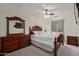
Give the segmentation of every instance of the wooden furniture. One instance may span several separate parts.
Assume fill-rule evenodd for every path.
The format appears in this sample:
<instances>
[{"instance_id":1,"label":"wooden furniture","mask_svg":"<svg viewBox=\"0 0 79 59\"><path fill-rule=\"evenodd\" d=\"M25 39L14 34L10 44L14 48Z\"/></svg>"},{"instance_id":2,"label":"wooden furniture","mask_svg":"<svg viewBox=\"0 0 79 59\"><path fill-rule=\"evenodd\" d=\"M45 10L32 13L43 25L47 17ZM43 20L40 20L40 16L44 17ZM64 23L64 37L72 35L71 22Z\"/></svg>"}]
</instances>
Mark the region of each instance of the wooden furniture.
<instances>
[{"instance_id":1,"label":"wooden furniture","mask_svg":"<svg viewBox=\"0 0 79 59\"><path fill-rule=\"evenodd\" d=\"M30 39L30 35L22 35L24 36L20 37L19 46L19 48L23 48L29 46L31 43Z\"/></svg>"},{"instance_id":2,"label":"wooden furniture","mask_svg":"<svg viewBox=\"0 0 79 59\"><path fill-rule=\"evenodd\" d=\"M34 34L33 31L42 31L42 27L41 27L37 25L33 26L31 29L29 26L29 34Z\"/></svg>"},{"instance_id":3,"label":"wooden furniture","mask_svg":"<svg viewBox=\"0 0 79 59\"><path fill-rule=\"evenodd\" d=\"M19 34L17 35L11 35L6 37L2 37L0 38L1 40L1 52L6 53L8 53L22 48L26 47L30 45L30 36L29 35L25 35Z\"/></svg>"},{"instance_id":4,"label":"wooden furniture","mask_svg":"<svg viewBox=\"0 0 79 59\"><path fill-rule=\"evenodd\" d=\"M54 56L58 56L57 55L58 50L62 44L64 47L64 42L63 38L64 40L64 36L65 35L61 34L56 38L55 37L53 44L54 42L54 51L53 49ZM30 35L33 34L33 31L42 31L42 28L40 26L36 25L31 28L29 28L29 31Z\"/></svg>"},{"instance_id":5,"label":"wooden furniture","mask_svg":"<svg viewBox=\"0 0 79 59\"><path fill-rule=\"evenodd\" d=\"M0 52L1 50L1 38L0 40Z\"/></svg>"},{"instance_id":6,"label":"wooden furniture","mask_svg":"<svg viewBox=\"0 0 79 59\"><path fill-rule=\"evenodd\" d=\"M78 38L75 36L67 36L67 44L74 45L78 45Z\"/></svg>"},{"instance_id":7,"label":"wooden furniture","mask_svg":"<svg viewBox=\"0 0 79 59\"><path fill-rule=\"evenodd\" d=\"M25 21L19 17L13 16L15 17L6 17L7 21L7 36L3 37L0 37L1 43L1 48L0 52L4 53L8 53L22 48L26 47L30 45L30 35L25 35L25 25ZM23 33L10 33L9 31L10 29L9 24L10 26L9 21L14 21L14 20L18 21L22 23L23 26L24 24L24 27L21 29L23 29ZM18 27L18 29L19 29L19 28Z\"/></svg>"},{"instance_id":8,"label":"wooden furniture","mask_svg":"<svg viewBox=\"0 0 79 59\"><path fill-rule=\"evenodd\" d=\"M64 46L64 36L65 35L61 34L57 37L59 38L55 38L54 43L54 48L53 53L54 51L54 56L57 56L58 49L62 46L60 45Z\"/></svg>"},{"instance_id":9,"label":"wooden furniture","mask_svg":"<svg viewBox=\"0 0 79 59\"><path fill-rule=\"evenodd\" d=\"M18 39L14 39L13 37L1 37L1 51L2 53L6 53L14 51L18 49L18 45L19 43Z\"/></svg>"},{"instance_id":10,"label":"wooden furniture","mask_svg":"<svg viewBox=\"0 0 79 59\"><path fill-rule=\"evenodd\" d=\"M9 28L9 22L12 21L18 21L22 22L22 23L24 26L23 30L23 34L25 34L25 20L24 20L19 17L16 16L12 17L6 17L7 21L7 35L12 34L10 33L9 32L10 28L9 30L10 26ZM18 33L13 33L16 34Z\"/></svg>"}]
</instances>

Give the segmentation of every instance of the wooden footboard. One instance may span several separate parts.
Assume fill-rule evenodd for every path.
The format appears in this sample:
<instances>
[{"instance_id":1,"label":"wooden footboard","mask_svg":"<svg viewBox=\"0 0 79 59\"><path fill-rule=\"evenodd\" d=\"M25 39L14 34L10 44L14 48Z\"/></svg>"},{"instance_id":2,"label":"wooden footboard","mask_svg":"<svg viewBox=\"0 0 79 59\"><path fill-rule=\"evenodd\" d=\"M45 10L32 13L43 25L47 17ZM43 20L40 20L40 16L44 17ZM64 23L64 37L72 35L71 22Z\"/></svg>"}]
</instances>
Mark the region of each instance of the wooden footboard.
<instances>
[{"instance_id":1,"label":"wooden footboard","mask_svg":"<svg viewBox=\"0 0 79 59\"><path fill-rule=\"evenodd\" d=\"M53 53L54 51L54 56L57 56L57 52L60 46L61 48L61 45L64 46L64 35L62 34L60 34L58 38L55 38L54 44L54 48Z\"/></svg>"}]
</instances>

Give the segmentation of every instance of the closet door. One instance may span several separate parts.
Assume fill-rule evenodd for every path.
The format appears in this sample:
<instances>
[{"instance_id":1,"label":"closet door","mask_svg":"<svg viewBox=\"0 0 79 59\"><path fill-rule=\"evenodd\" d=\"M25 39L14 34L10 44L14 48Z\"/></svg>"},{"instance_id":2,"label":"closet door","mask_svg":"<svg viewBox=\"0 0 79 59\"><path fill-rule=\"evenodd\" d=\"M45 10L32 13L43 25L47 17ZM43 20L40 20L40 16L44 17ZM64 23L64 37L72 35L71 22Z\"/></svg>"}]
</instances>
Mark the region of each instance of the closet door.
<instances>
[{"instance_id":1,"label":"closet door","mask_svg":"<svg viewBox=\"0 0 79 59\"><path fill-rule=\"evenodd\" d=\"M57 21L52 21L51 24L51 31L58 32L64 32L64 20L55 20Z\"/></svg>"}]
</instances>

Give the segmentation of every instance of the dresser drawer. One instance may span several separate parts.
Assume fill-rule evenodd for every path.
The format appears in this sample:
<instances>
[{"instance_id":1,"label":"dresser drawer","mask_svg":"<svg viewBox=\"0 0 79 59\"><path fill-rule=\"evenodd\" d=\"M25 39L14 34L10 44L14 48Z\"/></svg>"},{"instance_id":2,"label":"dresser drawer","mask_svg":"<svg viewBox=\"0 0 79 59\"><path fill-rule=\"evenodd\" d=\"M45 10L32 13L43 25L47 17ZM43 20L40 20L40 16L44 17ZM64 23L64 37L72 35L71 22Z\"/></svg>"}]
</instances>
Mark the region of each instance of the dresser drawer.
<instances>
[{"instance_id":1,"label":"dresser drawer","mask_svg":"<svg viewBox=\"0 0 79 59\"><path fill-rule=\"evenodd\" d=\"M4 46L3 51L3 52L7 53L12 52L18 49L18 44L16 43L12 45L8 45ZM12 47L11 48L11 46L12 46Z\"/></svg>"}]
</instances>

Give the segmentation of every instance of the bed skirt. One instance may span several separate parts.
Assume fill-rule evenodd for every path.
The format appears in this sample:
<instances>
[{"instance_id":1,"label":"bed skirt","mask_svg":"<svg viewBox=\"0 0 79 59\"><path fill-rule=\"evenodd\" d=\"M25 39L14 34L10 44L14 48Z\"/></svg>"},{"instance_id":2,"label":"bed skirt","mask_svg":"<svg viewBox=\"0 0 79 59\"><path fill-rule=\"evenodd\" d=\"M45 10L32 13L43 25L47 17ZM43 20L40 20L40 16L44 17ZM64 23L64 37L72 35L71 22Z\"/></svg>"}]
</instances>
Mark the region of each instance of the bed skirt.
<instances>
[{"instance_id":1,"label":"bed skirt","mask_svg":"<svg viewBox=\"0 0 79 59\"><path fill-rule=\"evenodd\" d=\"M31 43L40 48L50 52L53 52L53 47L50 46L43 43L42 43L35 41L31 41Z\"/></svg>"}]
</instances>

